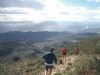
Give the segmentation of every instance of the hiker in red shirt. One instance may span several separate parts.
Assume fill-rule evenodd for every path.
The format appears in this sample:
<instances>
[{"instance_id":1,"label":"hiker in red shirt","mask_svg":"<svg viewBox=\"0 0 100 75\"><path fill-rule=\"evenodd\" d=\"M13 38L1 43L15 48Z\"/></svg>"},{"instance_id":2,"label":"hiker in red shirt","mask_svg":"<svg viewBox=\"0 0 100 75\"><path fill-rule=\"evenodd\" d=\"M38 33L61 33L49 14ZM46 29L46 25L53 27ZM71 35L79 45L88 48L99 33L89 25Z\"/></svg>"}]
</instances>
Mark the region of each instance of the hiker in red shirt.
<instances>
[{"instance_id":1,"label":"hiker in red shirt","mask_svg":"<svg viewBox=\"0 0 100 75\"><path fill-rule=\"evenodd\" d=\"M63 58L64 62L66 60L66 56L68 51L69 50L65 47L61 49Z\"/></svg>"}]
</instances>

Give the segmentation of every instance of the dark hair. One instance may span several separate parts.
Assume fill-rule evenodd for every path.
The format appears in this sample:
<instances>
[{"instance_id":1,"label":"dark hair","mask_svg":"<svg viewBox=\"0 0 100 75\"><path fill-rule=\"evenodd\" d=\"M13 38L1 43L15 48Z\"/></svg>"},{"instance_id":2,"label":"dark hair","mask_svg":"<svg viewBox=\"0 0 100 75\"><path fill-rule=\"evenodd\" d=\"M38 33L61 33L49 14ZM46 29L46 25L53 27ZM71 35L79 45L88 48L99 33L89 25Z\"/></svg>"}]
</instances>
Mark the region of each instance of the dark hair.
<instances>
[{"instance_id":1,"label":"dark hair","mask_svg":"<svg viewBox=\"0 0 100 75\"><path fill-rule=\"evenodd\" d=\"M54 48L51 48L51 52L55 50Z\"/></svg>"},{"instance_id":2,"label":"dark hair","mask_svg":"<svg viewBox=\"0 0 100 75\"><path fill-rule=\"evenodd\" d=\"M13 57L13 60L16 61L20 60L22 58L15 56L17 57Z\"/></svg>"}]
</instances>

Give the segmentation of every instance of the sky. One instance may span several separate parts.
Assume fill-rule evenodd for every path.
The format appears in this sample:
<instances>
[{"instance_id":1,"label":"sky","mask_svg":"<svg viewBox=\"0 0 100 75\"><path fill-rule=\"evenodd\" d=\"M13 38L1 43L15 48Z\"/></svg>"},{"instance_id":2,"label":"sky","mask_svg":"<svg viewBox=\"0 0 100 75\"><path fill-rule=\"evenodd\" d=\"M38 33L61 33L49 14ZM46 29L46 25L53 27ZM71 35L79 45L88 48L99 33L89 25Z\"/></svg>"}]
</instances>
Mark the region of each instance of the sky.
<instances>
[{"instance_id":1,"label":"sky","mask_svg":"<svg viewBox=\"0 0 100 75\"><path fill-rule=\"evenodd\" d=\"M49 31L58 30L65 31L66 26L68 26L70 21L70 24L75 23L83 23L82 25L86 23L90 24L89 25L93 23L96 23L96 25L99 25L100 15L100 0L0 0L0 32L16 30L29 31L41 31L41 29L45 31L45 30ZM27 28L29 26L31 26L28 29ZM87 28L89 27L87 26L86 26ZM49 23L52 22L54 23ZM21 29L19 28L22 27ZM37 28L39 27L40 29ZM23 27L27 27L25 28Z\"/></svg>"}]
</instances>

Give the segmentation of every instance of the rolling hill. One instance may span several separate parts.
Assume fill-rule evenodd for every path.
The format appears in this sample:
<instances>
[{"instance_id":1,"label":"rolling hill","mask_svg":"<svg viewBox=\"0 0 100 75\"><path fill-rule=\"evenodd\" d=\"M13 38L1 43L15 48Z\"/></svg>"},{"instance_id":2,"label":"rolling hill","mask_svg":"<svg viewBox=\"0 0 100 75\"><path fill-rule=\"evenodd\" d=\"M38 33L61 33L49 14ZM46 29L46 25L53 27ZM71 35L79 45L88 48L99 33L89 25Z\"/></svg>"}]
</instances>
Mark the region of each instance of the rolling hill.
<instances>
[{"instance_id":1,"label":"rolling hill","mask_svg":"<svg viewBox=\"0 0 100 75\"><path fill-rule=\"evenodd\" d=\"M53 75L100 75L100 36L95 37L89 38L88 39L80 41L78 44L76 42L75 44L74 42L73 47L76 47L76 44L79 45L77 47L79 47L79 55L71 55L67 56L67 58L71 57L73 58L69 58L72 59L70 60L75 59L72 61L74 62L70 65L64 64L64 69L60 71L58 71L57 72L58 68L55 68L56 73ZM43 63L44 63L42 59L41 58L34 60L34 58L28 58L30 59L20 60L22 61L17 61L13 63L5 64L1 64L0 67L1 67L0 72L1 75L23 75L21 74L26 75L32 75L30 74L37 75L44 75L44 70ZM60 48L57 49L60 50L61 46ZM73 56L74 57L76 58L74 59ZM60 65L56 66L59 67L59 66ZM60 70L60 68L58 69Z\"/></svg>"},{"instance_id":2,"label":"rolling hill","mask_svg":"<svg viewBox=\"0 0 100 75\"><path fill-rule=\"evenodd\" d=\"M70 43L76 40L77 41L82 40L80 39L85 39L89 37L92 37L97 35L97 33L84 33L86 32L78 33L62 32L46 32L48 31L40 32L27 32L13 31L15 32L11 31L13 32L0 33L0 61L2 62L11 61L15 58L18 57L16 58L24 59L34 57L34 58L38 57L46 51L52 47L59 48L64 46L64 43L68 45Z\"/></svg>"}]
</instances>

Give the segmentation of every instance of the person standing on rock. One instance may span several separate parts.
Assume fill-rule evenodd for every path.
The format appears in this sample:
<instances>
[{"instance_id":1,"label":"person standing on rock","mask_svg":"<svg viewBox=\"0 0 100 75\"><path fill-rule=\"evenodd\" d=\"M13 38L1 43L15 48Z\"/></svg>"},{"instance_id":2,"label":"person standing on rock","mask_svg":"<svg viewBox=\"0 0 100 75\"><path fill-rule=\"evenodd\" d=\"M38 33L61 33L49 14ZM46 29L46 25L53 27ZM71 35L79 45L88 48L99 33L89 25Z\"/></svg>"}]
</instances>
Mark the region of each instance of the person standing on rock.
<instances>
[{"instance_id":1,"label":"person standing on rock","mask_svg":"<svg viewBox=\"0 0 100 75\"><path fill-rule=\"evenodd\" d=\"M55 53L54 55L54 50L56 49L52 48L51 48L50 52L47 52L43 57L45 61L45 66L46 72L45 70L45 75L52 75L52 70L54 67L54 61L56 65L57 63L57 59Z\"/></svg>"}]
</instances>

